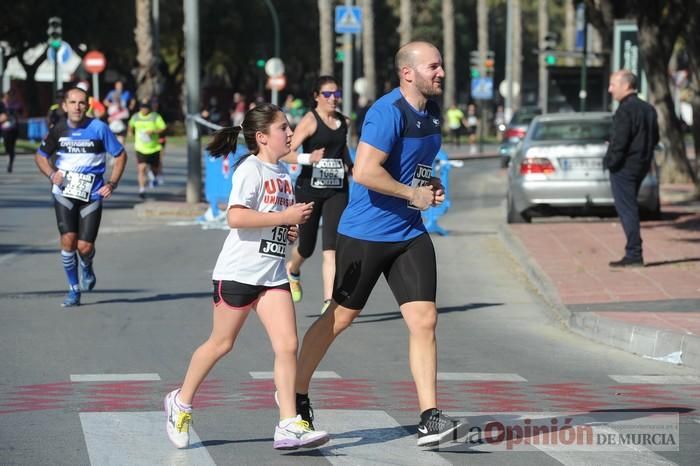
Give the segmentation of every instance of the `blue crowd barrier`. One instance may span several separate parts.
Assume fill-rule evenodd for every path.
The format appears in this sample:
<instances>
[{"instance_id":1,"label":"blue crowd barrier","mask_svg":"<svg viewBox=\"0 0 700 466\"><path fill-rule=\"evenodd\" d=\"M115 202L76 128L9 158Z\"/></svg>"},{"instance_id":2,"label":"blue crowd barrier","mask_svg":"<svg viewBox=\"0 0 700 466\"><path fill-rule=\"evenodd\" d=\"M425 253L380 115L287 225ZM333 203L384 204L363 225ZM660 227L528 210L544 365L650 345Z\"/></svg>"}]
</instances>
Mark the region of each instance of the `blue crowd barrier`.
<instances>
[{"instance_id":1,"label":"blue crowd barrier","mask_svg":"<svg viewBox=\"0 0 700 466\"><path fill-rule=\"evenodd\" d=\"M48 128L47 123L45 118L29 118L27 121L27 139L33 142L40 141L43 139L48 132Z\"/></svg>"},{"instance_id":2,"label":"blue crowd barrier","mask_svg":"<svg viewBox=\"0 0 700 466\"><path fill-rule=\"evenodd\" d=\"M248 151L243 143L237 147L236 153L231 153L225 157L212 158L206 150L203 155L205 175L204 182L204 192L206 201L209 205L208 211L199 220L204 222L213 220L222 215L219 205L227 205L229 198L232 186L231 178L236 164L242 156L250 152ZM300 171L300 166L296 165L289 165L289 170L294 183Z\"/></svg>"},{"instance_id":3,"label":"blue crowd barrier","mask_svg":"<svg viewBox=\"0 0 700 466\"><path fill-rule=\"evenodd\" d=\"M453 166L449 160L447 153L441 149L438 153L433 164L433 172L434 176L439 177L444 188L445 192L445 199L441 204L430 208L423 213L424 222L428 233L435 233L444 236L449 233L438 224L438 219L446 213L450 206L451 202L449 198L449 173Z\"/></svg>"}]
</instances>

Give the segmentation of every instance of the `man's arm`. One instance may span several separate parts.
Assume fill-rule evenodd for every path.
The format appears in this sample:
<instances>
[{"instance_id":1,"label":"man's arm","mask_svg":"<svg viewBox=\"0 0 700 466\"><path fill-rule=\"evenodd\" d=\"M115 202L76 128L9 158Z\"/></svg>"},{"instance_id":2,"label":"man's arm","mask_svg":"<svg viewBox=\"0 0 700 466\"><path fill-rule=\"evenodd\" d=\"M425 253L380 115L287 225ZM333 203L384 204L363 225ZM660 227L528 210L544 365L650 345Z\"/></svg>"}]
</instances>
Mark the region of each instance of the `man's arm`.
<instances>
[{"instance_id":1,"label":"man's arm","mask_svg":"<svg viewBox=\"0 0 700 466\"><path fill-rule=\"evenodd\" d=\"M57 170L51 163L49 159L40 153L38 151L35 155L35 163L39 169L41 173L45 176L54 184L60 185L63 179L62 173Z\"/></svg>"},{"instance_id":2,"label":"man's arm","mask_svg":"<svg viewBox=\"0 0 700 466\"><path fill-rule=\"evenodd\" d=\"M124 150L114 158L114 164L108 181L97 191L104 199L108 199L112 194L118 185L126 166L127 160L127 152Z\"/></svg>"},{"instance_id":3,"label":"man's arm","mask_svg":"<svg viewBox=\"0 0 700 466\"><path fill-rule=\"evenodd\" d=\"M353 173L353 180L373 191L387 195L407 200L423 211L432 205L434 198L432 187L428 186L413 188L397 181L391 175L383 166L388 157L388 154L364 142L359 143Z\"/></svg>"},{"instance_id":4,"label":"man's arm","mask_svg":"<svg viewBox=\"0 0 700 466\"><path fill-rule=\"evenodd\" d=\"M604 159L605 165L610 171L615 171L623 166L630 143L631 129L631 124L629 116L625 111L619 109L614 118L611 139L606 155Z\"/></svg>"}]
</instances>

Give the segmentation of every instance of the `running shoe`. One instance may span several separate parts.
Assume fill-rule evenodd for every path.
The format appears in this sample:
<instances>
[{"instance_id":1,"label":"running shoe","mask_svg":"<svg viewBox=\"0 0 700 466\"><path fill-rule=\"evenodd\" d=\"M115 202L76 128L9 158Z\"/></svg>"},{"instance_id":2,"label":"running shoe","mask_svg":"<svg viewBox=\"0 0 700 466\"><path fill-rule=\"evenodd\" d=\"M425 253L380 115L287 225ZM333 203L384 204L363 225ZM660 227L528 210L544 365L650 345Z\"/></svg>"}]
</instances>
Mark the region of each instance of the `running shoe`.
<instances>
[{"instance_id":1,"label":"running shoe","mask_svg":"<svg viewBox=\"0 0 700 466\"><path fill-rule=\"evenodd\" d=\"M296 394L296 409L297 413L301 416L302 420L308 423L310 429L315 430L313 423L314 415L308 395ZM277 407L279 406L278 392L275 390L274 397Z\"/></svg>"},{"instance_id":2,"label":"running shoe","mask_svg":"<svg viewBox=\"0 0 700 466\"><path fill-rule=\"evenodd\" d=\"M434 409L426 422L421 422L418 426L418 437L417 446L436 445L442 443L450 439L451 435L457 431L464 423L464 421L443 414L441 410Z\"/></svg>"},{"instance_id":3,"label":"running shoe","mask_svg":"<svg viewBox=\"0 0 700 466\"><path fill-rule=\"evenodd\" d=\"M325 444L329 440L327 432L321 431L316 431L311 428L308 422L302 420L301 416L297 415L296 417L284 420L279 422L275 429L273 446L275 449L288 450L295 450L299 448L313 448Z\"/></svg>"},{"instance_id":4,"label":"running shoe","mask_svg":"<svg viewBox=\"0 0 700 466\"><path fill-rule=\"evenodd\" d=\"M92 265L82 268L82 274L81 287L82 291L90 291L95 287L96 283L96 277Z\"/></svg>"},{"instance_id":5,"label":"running shoe","mask_svg":"<svg viewBox=\"0 0 700 466\"><path fill-rule=\"evenodd\" d=\"M328 308L331 302L330 298L326 300L324 300L322 306L321 310L321 314L324 314Z\"/></svg>"},{"instance_id":6,"label":"running shoe","mask_svg":"<svg viewBox=\"0 0 700 466\"><path fill-rule=\"evenodd\" d=\"M288 272L288 277L290 288L291 293L293 300L293 302L297 303L301 301L303 296L303 292L300 279L300 275L294 275Z\"/></svg>"},{"instance_id":7,"label":"running shoe","mask_svg":"<svg viewBox=\"0 0 700 466\"><path fill-rule=\"evenodd\" d=\"M75 307L80 306L81 292L74 290L70 290L66 295L63 302L61 306L65 308L68 307Z\"/></svg>"},{"instance_id":8,"label":"running shoe","mask_svg":"<svg viewBox=\"0 0 700 466\"><path fill-rule=\"evenodd\" d=\"M168 437L175 447L181 449L189 447L189 428L192 421L192 410L183 408L176 403L176 397L180 390L180 388L171 392L165 397L164 404L166 415L166 429Z\"/></svg>"}]
</instances>

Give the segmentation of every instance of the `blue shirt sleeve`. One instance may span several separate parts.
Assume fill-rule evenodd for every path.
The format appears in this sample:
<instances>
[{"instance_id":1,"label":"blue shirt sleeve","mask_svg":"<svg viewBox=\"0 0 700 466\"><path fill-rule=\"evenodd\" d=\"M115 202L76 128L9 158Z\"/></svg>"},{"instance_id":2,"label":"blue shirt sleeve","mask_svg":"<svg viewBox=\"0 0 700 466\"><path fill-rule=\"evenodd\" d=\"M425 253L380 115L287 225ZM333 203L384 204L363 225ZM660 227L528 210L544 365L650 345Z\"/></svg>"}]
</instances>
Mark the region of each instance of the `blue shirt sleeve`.
<instances>
[{"instance_id":1,"label":"blue shirt sleeve","mask_svg":"<svg viewBox=\"0 0 700 466\"><path fill-rule=\"evenodd\" d=\"M393 105L388 107L383 107L379 105L374 105L368 111L362 127L361 138L361 142L364 142L388 154L400 139L402 122L400 112Z\"/></svg>"}]
</instances>

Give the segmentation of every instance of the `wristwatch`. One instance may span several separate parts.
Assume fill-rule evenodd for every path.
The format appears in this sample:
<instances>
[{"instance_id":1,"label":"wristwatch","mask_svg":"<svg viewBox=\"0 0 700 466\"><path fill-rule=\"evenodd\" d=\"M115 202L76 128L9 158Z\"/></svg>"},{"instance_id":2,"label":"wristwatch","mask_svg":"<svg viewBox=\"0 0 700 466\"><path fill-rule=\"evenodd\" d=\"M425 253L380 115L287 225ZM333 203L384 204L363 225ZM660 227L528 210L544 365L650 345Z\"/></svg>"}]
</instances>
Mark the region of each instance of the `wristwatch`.
<instances>
[{"instance_id":1,"label":"wristwatch","mask_svg":"<svg viewBox=\"0 0 700 466\"><path fill-rule=\"evenodd\" d=\"M110 180L105 183L106 184L111 186L112 191L116 190L118 186L118 183Z\"/></svg>"}]
</instances>

